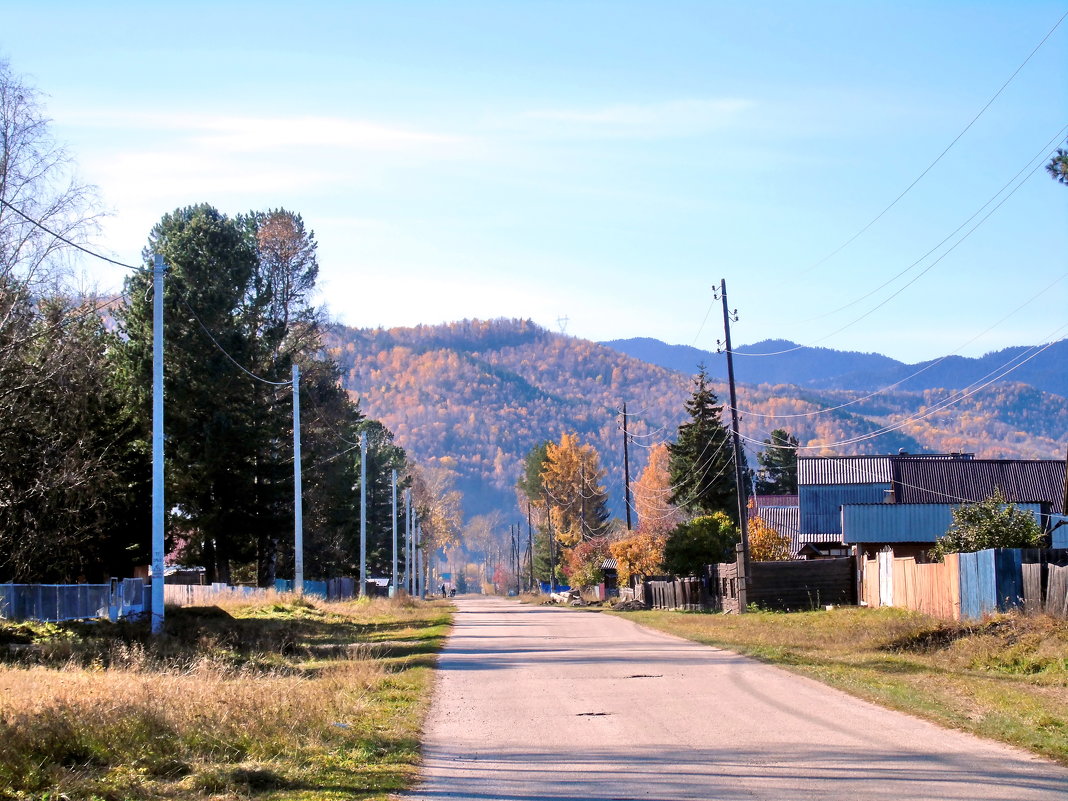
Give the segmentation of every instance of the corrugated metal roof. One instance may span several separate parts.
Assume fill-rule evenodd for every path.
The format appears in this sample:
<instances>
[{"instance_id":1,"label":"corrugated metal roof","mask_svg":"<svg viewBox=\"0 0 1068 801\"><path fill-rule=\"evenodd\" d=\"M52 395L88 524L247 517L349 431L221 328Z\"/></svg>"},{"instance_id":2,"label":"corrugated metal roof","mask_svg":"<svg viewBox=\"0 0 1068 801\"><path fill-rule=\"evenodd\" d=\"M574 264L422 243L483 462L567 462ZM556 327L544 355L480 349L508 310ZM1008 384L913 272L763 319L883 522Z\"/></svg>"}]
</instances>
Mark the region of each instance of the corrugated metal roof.
<instances>
[{"instance_id":1,"label":"corrugated metal roof","mask_svg":"<svg viewBox=\"0 0 1068 801\"><path fill-rule=\"evenodd\" d=\"M753 496L756 507L781 507L798 506L798 494L788 494L786 495L757 495Z\"/></svg>"},{"instance_id":2,"label":"corrugated metal roof","mask_svg":"<svg viewBox=\"0 0 1068 801\"><path fill-rule=\"evenodd\" d=\"M885 483L890 482L890 456L851 456L847 457L798 457L798 486Z\"/></svg>"},{"instance_id":3,"label":"corrugated metal roof","mask_svg":"<svg viewBox=\"0 0 1068 801\"><path fill-rule=\"evenodd\" d=\"M764 522L781 533L793 535L799 532L799 507L770 506L768 507L758 507L755 512Z\"/></svg>"},{"instance_id":4,"label":"corrugated metal roof","mask_svg":"<svg viewBox=\"0 0 1068 801\"><path fill-rule=\"evenodd\" d=\"M800 486L800 529L803 534L828 534L841 535L841 519L840 508L846 504L882 503L891 485L887 483L804 486Z\"/></svg>"},{"instance_id":5,"label":"corrugated metal roof","mask_svg":"<svg viewBox=\"0 0 1068 801\"><path fill-rule=\"evenodd\" d=\"M1039 502L1049 504L1054 512L1063 513L1065 478L1065 460L935 460L898 457L892 460L891 475L895 501L899 504L951 503L957 501L978 502L988 497L999 487L1007 501L1019 503Z\"/></svg>"},{"instance_id":6,"label":"corrugated metal roof","mask_svg":"<svg viewBox=\"0 0 1068 801\"><path fill-rule=\"evenodd\" d=\"M602 561L600 568L602 571L607 570L617 570L617 560L612 557L607 557Z\"/></svg>"},{"instance_id":7,"label":"corrugated metal roof","mask_svg":"<svg viewBox=\"0 0 1068 801\"><path fill-rule=\"evenodd\" d=\"M910 454L885 455L820 457L798 457L798 485L831 485L854 484L887 483L891 477L891 462L901 458L924 461L967 461L972 459L972 454L964 453L937 454Z\"/></svg>"},{"instance_id":8,"label":"corrugated metal roof","mask_svg":"<svg viewBox=\"0 0 1068 801\"><path fill-rule=\"evenodd\" d=\"M930 503L926 504L868 504L848 505L842 506L842 522L843 538L846 543L874 543L911 542L932 543L947 532L953 521L952 513L959 505ZM1041 504L1021 504L1017 508L1033 513L1037 518L1041 513Z\"/></svg>"}]
</instances>

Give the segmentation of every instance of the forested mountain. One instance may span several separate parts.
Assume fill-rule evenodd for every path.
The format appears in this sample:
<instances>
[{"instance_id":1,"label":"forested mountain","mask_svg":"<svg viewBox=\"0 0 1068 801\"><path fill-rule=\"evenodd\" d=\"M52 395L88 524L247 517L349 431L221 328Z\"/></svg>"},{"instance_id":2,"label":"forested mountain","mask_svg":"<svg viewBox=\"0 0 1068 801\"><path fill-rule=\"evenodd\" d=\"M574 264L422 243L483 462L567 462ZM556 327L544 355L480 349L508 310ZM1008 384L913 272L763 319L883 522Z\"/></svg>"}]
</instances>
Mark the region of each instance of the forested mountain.
<instances>
[{"instance_id":1,"label":"forested mountain","mask_svg":"<svg viewBox=\"0 0 1068 801\"><path fill-rule=\"evenodd\" d=\"M690 376L642 361L602 344L553 333L524 320L494 320L384 330L332 327L325 338L328 354L338 361L345 386L359 398L364 412L384 422L415 458L456 470L468 514L516 510L514 489L523 456L536 444L571 430L600 450L614 514L622 514L622 459L621 404L628 403L632 478L642 470L650 446L674 436L690 386ZM1068 399L1021 384L997 384L964 397L945 389L877 393L765 383L739 387L743 435L760 442L777 426L793 432L810 454L846 454L934 450L970 451L986 457L1061 457L1068 418ZM714 384L721 401L726 400L726 385ZM758 446L747 443L750 464Z\"/></svg>"},{"instance_id":2,"label":"forested mountain","mask_svg":"<svg viewBox=\"0 0 1068 801\"><path fill-rule=\"evenodd\" d=\"M785 383L829 389L874 390L893 385L895 389L919 391L938 388L962 388L1001 377L1056 394L1068 396L1068 372L1062 366L1068 362L1068 340L1062 340L1039 352L1038 348L1012 347L974 358L948 356L915 364L906 364L879 354L799 346L787 340L766 340L755 344L736 346L735 372L737 380L747 383ZM726 356L684 345L670 345L651 338L634 338L601 343L630 356L670 369L691 373L702 362L707 366L709 375L726 380Z\"/></svg>"}]
</instances>

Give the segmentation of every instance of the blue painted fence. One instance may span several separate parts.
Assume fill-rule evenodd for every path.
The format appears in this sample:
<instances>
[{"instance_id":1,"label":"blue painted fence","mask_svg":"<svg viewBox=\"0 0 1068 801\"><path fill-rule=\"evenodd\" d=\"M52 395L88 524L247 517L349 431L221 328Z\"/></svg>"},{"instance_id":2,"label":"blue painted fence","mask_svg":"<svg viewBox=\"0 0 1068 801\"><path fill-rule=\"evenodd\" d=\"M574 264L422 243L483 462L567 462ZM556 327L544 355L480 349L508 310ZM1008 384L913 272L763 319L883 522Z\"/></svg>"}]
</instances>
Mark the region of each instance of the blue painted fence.
<instances>
[{"instance_id":1,"label":"blue painted fence","mask_svg":"<svg viewBox=\"0 0 1068 801\"><path fill-rule=\"evenodd\" d=\"M1010 549L989 549L983 551L959 554L960 602L960 611L962 619L979 619L986 615L1024 607L1027 601L1024 583L1024 563L1033 564L1048 560L1055 562L1063 560L1063 555L1053 551Z\"/></svg>"},{"instance_id":2,"label":"blue painted fence","mask_svg":"<svg viewBox=\"0 0 1068 801\"><path fill-rule=\"evenodd\" d=\"M355 579L349 578L339 578L324 581L304 580L303 585L305 595L318 597L324 600L343 600L355 597L356 593ZM282 592L293 592L293 580L275 579L275 590Z\"/></svg>"}]
</instances>

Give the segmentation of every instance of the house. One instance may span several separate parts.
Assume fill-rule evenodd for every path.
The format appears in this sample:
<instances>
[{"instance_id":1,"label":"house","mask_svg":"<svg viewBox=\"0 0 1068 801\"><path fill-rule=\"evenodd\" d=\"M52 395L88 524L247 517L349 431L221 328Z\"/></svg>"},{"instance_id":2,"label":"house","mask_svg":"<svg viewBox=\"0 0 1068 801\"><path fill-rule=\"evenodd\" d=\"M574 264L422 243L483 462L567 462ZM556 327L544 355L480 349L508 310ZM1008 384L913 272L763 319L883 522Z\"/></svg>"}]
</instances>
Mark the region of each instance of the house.
<instances>
[{"instance_id":1,"label":"house","mask_svg":"<svg viewBox=\"0 0 1068 801\"><path fill-rule=\"evenodd\" d=\"M802 538L813 533L836 533L844 545L854 545L869 558L889 546L897 556L924 558L937 538L945 534L952 523L952 511L964 503L983 501L999 488L1006 500L1035 515L1042 525L1048 526L1051 514L1064 514L1066 470L1064 460L1020 460L976 459L970 454L899 455L868 457L814 457L799 459L799 488Z\"/></svg>"},{"instance_id":2,"label":"house","mask_svg":"<svg viewBox=\"0 0 1068 801\"><path fill-rule=\"evenodd\" d=\"M751 497L749 507L749 517L758 517L768 526L788 538L790 542L789 549L791 559L806 558L801 553L807 541L802 540L800 534L800 512L798 495L755 495ZM840 538L833 534L828 537L832 542L837 542ZM828 538L817 536L814 541L821 541Z\"/></svg>"},{"instance_id":3,"label":"house","mask_svg":"<svg viewBox=\"0 0 1068 801\"><path fill-rule=\"evenodd\" d=\"M923 462L970 461L974 456L962 453L911 455L900 453L896 455L874 455L831 457L798 457L799 533L799 556L812 556L831 549L839 551L849 544L844 537L842 526L842 510L844 506L882 504L892 497L894 460L908 458ZM812 544L815 548L803 549L806 544Z\"/></svg>"}]
</instances>

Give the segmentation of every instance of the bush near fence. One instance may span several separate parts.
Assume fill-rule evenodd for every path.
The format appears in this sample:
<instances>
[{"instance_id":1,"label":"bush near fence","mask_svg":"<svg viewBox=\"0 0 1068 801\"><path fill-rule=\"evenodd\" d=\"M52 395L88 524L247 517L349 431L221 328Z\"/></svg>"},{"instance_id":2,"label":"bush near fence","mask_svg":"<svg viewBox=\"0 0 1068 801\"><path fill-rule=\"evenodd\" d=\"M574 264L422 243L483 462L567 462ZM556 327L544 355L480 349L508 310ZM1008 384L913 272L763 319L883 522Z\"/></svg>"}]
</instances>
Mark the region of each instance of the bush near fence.
<instances>
[{"instance_id":1,"label":"bush near fence","mask_svg":"<svg viewBox=\"0 0 1068 801\"><path fill-rule=\"evenodd\" d=\"M886 606L904 607L949 620L978 619L993 613L1019 609L1034 613L1042 612L1059 617L1068 617L1068 549L990 549L973 553L949 554L941 564L923 564L910 557L895 557L888 551L878 554L876 559L863 559L861 583L863 600L871 607Z\"/></svg>"}]
</instances>

